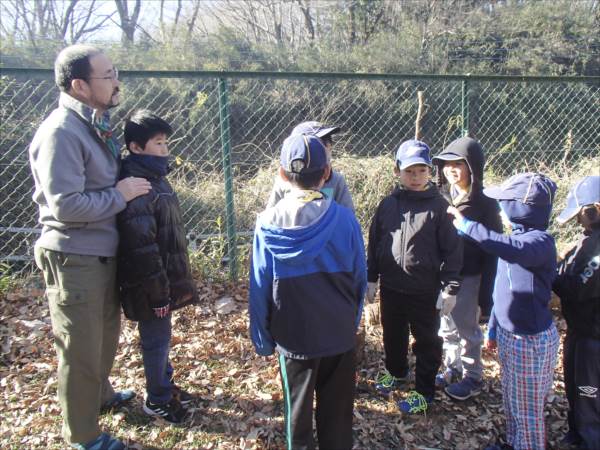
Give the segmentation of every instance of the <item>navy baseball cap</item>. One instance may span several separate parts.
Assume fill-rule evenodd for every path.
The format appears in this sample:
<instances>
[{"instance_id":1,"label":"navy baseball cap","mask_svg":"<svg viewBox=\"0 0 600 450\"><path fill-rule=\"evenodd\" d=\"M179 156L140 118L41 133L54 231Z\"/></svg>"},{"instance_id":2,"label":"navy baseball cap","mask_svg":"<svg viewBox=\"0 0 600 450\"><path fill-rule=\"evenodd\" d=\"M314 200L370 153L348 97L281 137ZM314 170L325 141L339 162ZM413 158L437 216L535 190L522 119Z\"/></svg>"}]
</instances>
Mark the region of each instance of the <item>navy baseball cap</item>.
<instances>
[{"instance_id":1,"label":"navy baseball cap","mask_svg":"<svg viewBox=\"0 0 600 450\"><path fill-rule=\"evenodd\" d=\"M424 142L417 140L408 140L401 144L396 153L396 162L400 170L403 170L411 166L419 164L424 164L431 167L430 148Z\"/></svg>"},{"instance_id":2,"label":"navy baseball cap","mask_svg":"<svg viewBox=\"0 0 600 450\"><path fill-rule=\"evenodd\" d=\"M499 200L516 200L528 205L534 205L539 206L548 205L552 205L557 186L551 179L542 174L529 172L514 175L500 185L487 188L483 191L486 196Z\"/></svg>"},{"instance_id":3,"label":"navy baseball cap","mask_svg":"<svg viewBox=\"0 0 600 450\"><path fill-rule=\"evenodd\" d=\"M567 198L567 205L557 218L558 223L564 223L575 217L580 211L583 206L589 205L595 203L600 203L600 176L587 176L577 182L569 192Z\"/></svg>"},{"instance_id":4,"label":"navy baseball cap","mask_svg":"<svg viewBox=\"0 0 600 450\"><path fill-rule=\"evenodd\" d=\"M340 131L340 127L336 126L329 126L317 121L307 121L299 124L292 130L291 135L313 135L322 138L329 135L336 133Z\"/></svg>"},{"instance_id":5,"label":"navy baseball cap","mask_svg":"<svg viewBox=\"0 0 600 450\"><path fill-rule=\"evenodd\" d=\"M292 135L285 139L282 147L280 159L281 165L286 171L299 174L304 173L309 173L324 169L328 164L327 153L323 143L318 137L311 135L304 135L299 134Z\"/></svg>"}]
</instances>

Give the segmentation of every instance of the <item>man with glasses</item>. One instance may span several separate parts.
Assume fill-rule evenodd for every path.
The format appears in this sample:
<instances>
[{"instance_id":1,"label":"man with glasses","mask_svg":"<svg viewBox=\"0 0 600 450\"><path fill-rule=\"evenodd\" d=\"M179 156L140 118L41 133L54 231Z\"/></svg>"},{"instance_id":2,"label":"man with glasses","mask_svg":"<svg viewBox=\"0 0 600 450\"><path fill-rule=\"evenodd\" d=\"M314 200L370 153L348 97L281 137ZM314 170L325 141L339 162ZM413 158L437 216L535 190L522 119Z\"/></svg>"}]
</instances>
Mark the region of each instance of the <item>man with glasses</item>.
<instances>
[{"instance_id":1,"label":"man with glasses","mask_svg":"<svg viewBox=\"0 0 600 450\"><path fill-rule=\"evenodd\" d=\"M115 392L108 379L117 349L120 329L120 310L115 279L118 238L115 216L126 207L127 202L150 191L150 182L141 178L127 178L117 183L120 159L119 146L113 136L109 123L108 110L118 105L120 91L117 71L108 57L99 49L85 45L74 45L61 50L55 62L55 81L60 90L59 105L41 124L30 146L30 163L35 185L33 200L39 205L39 221L43 226L42 233L35 245L35 262L43 272L58 360L58 395L63 417L63 437L74 448L88 450L118 450L126 448L122 442L100 431L98 417L101 409L114 407L134 397L133 391Z\"/></svg>"}]
</instances>

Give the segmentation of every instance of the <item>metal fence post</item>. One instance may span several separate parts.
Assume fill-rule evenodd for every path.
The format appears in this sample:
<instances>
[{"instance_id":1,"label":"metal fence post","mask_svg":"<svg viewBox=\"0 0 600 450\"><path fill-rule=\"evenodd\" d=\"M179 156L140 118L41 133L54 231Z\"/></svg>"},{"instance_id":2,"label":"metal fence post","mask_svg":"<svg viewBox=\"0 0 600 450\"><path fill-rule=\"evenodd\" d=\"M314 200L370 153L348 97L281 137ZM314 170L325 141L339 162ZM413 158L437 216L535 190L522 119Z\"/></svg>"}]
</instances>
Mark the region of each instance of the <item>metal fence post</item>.
<instances>
[{"instance_id":1,"label":"metal fence post","mask_svg":"<svg viewBox=\"0 0 600 450\"><path fill-rule=\"evenodd\" d=\"M469 82L466 78L461 81L461 106L462 128L462 136L464 137L469 135L469 120L470 122L469 113Z\"/></svg>"},{"instance_id":2,"label":"metal fence post","mask_svg":"<svg viewBox=\"0 0 600 450\"><path fill-rule=\"evenodd\" d=\"M228 251L229 268L230 278L233 280L237 279L237 248L235 224L235 217L233 191L233 181L231 165L230 122L227 81L223 78L219 78L219 101L222 159L224 175L225 198L226 204L226 227Z\"/></svg>"}]
</instances>

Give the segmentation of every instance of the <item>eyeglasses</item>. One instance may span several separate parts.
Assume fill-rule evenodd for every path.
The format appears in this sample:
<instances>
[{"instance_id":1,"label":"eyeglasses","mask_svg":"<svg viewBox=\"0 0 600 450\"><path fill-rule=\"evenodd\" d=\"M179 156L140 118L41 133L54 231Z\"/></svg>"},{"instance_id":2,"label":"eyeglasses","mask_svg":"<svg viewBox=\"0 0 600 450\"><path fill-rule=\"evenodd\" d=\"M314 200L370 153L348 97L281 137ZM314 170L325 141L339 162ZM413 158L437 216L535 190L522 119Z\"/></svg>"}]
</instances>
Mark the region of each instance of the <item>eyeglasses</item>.
<instances>
[{"instance_id":1,"label":"eyeglasses","mask_svg":"<svg viewBox=\"0 0 600 450\"><path fill-rule=\"evenodd\" d=\"M88 77L88 79L110 80L118 80L119 76L119 73L117 68L113 68L112 71L113 73L110 75L102 77Z\"/></svg>"}]
</instances>

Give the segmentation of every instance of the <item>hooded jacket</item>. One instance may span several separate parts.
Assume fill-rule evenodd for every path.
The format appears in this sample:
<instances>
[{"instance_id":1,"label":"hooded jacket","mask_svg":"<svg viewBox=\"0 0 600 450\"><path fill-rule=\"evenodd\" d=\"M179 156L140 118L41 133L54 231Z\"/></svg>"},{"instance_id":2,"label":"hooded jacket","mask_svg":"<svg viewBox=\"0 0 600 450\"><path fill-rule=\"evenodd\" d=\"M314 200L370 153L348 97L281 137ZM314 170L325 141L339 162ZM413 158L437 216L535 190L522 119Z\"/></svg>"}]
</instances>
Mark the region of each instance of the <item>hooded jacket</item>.
<instances>
[{"instance_id":1,"label":"hooded jacket","mask_svg":"<svg viewBox=\"0 0 600 450\"><path fill-rule=\"evenodd\" d=\"M368 255L368 282L375 282L380 279L381 286L399 292L413 295L430 294L438 292L442 289L451 294L458 292L461 278L459 274L462 266L462 243L447 212L448 203L440 194L437 188L431 182L424 191L412 191L399 186L379 204L369 230Z\"/></svg>"},{"instance_id":2,"label":"hooded jacket","mask_svg":"<svg viewBox=\"0 0 600 450\"><path fill-rule=\"evenodd\" d=\"M352 349L355 344L355 334L362 311L362 303L366 287L366 274L362 233L352 211L317 192L294 189L273 207L260 214L257 220L254 237L249 292L250 334L257 353L264 356L272 354L275 349L285 356L297 359L306 359L336 355Z\"/></svg>"},{"instance_id":3,"label":"hooded jacket","mask_svg":"<svg viewBox=\"0 0 600 450\"><path fill-rule=\"evenodd\" d=\"M167 179L163 176L129 158L124 158L120 178L131 176L146 178L152 185L151 191L147 194L131 200L124 211L118 214L117 223L120 236L118 254L117 276L120 291L119 296L126 317L131 320L148 320L156 317L152 309L169 305L172 311L192 303L197 303L198 297L190 269L184 226L178 199Z\"/></svg>"},{"instance_id":4,"label":"hooded jacket","mask_svg":"<svg viewBox=\"0 0 600 450\"><path fill-rule=\"evenodd\" d=\"M513 230L509 236L488 229L479 223L466 219L458 226L461 232L480 245L483 250L499 257L493 297L494 305L489 325L490 337L494 337L496 323L506 330L516 334L532 335L547 330L552 324L552 314L548 307L551 296L551 286L556 272L556 250L554 238L544 230L548 225L551 205L540 206L525 204L517 200L500 200L500 206L511 221Z\"/></svg>"},{"instance_id":5,"label":"hooded jacket","mask_svg":"<svg viewBox=\"0 0 600 450\"><path fill-rule=\"evenodd\" d=\"M452 204L455 196L442 170L447 156L460 157L466 161L471 175L470 192L454 206L468 219L478 222L491 230L501 233L503 229L498 205L496 200L483 195L483 185L485 158L482 148L478 141L468 137L463 137L452 142L449 146L433 159L433 163L437 166L438 177L438 184L441 194ZM482 251L474 242L466 239L464 243L463 266L460 274L465 276L481 274L481 282L479 294L480 304L490 305L491 301L497 264L497 256Z\"/></svg>"},{"instance_id":6,"label":"hooded jacket","mask_svg":"<svg viewBox=\"0 0 600 450\"><path fill-rule=\"evenodd\" d=\"M559 263L557 276L553 283L553 290L560 297L562 310L570 332L574 332L579 336L596 339L600 339L600 229L596 228L582 237L574 248L569 251L563 260Z\"/></svg>"}]
</instances>

